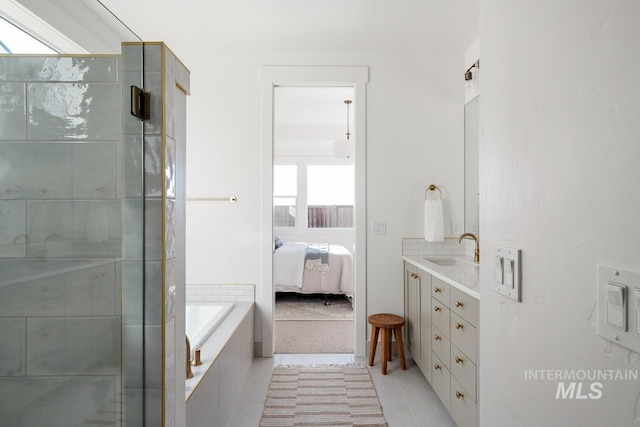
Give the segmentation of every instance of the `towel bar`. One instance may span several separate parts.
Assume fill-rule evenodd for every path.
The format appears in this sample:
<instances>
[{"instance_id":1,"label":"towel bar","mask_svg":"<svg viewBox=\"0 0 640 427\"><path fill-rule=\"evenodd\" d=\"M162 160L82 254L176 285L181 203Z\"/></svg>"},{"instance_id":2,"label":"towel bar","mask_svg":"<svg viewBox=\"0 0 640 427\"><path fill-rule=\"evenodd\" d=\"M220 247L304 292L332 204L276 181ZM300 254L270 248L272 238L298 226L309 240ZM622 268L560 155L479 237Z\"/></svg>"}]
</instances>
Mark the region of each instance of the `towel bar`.
<instances>
[{"instance_id":1,"label":"towel bar","mask_svg":"<svg viewBox=\"0 0 640 427\"><path fill-rule=\"evenodd\" d=\"M233 196L229 197L219 198L186 198L186 201L227 201L231 203L235 203L237 201L237 197Z\"/></svg>"},{"instance_id":2,"label":"towel bar","mask_svg":"<svg viewBox=\"0 0 640 427\"><path fill-rule=\"evenodd\" d=\"M434 191L437 190L440 194L440 199L442 199L442 192L436 185L432 184L425 190L425 194L424 196L426 201L427 197L427 193L430 191Z\"/></svg>"}]
</instances>

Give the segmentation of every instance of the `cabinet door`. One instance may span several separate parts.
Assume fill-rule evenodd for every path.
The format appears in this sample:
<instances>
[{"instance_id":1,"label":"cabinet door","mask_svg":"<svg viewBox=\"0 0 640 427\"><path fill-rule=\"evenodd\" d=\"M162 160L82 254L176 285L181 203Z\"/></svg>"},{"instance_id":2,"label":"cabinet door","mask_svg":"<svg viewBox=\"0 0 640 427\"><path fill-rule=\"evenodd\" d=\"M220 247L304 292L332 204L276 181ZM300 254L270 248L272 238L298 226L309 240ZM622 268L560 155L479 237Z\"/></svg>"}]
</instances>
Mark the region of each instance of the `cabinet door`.
<instances>
[{"instance_id":1,"label":"cabinet door","mask_svg":"<svg viewBox=\"0 0 640 427\"><path fill-rule=\"evenodd\" d=\"M419 276L420 300L420 361L422 362L423 372L428 381L431 382L431 323L431 280L432 276L428 273L422 270L418 269L417 274Z\"/></svg>"},{"instance_id":2,"label":"cabinet door","mask_svg":"<svg viewBox=\"0 0 640 427\"><path fill-rule=\"evenodd\" d=\"M432 385L434 390L448 411L450 412L451 388L451 376L449 371L439 358L435 355L433 355L431 368L432 376Z\"/></svg>"},{"instance_id":3,"label":"cabinet door","mask_svg":"<svg viewBox=\"0 0 640 427\"><path fill-rule=\"evenodd\" d=\"M417 268L405 262L405 281L406 285L405 302L405 326L407 338L407 346L412 357L415 359L420 359L420 317L419 306L420 302L419 285L419 280L416 272Z\"/></svg>"},{"instance_id":4,"label":"cabinet door","mask_svg":"<svg viewBox=\"0 0 640 427\"><path fill-rule=\"evenodd\" d=\"M476 419L476 404L466 391L452 375L451 380L450 389L451 393L450 402L450 414L458 426L459 427L476 427L477 424Z\"/></svg>"}]
</instances>

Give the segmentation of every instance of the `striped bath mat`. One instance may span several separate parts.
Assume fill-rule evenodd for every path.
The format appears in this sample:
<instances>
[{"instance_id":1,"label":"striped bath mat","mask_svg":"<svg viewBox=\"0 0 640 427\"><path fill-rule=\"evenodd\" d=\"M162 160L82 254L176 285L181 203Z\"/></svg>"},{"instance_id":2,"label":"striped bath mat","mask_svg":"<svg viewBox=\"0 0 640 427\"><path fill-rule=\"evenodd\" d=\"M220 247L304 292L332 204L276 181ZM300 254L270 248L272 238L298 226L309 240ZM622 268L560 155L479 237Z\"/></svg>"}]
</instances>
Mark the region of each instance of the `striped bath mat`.
<instances>
[{"instance_id":1,"label":"striped bath mat","mask_svg":"<svg viewBox=\"0 0 640 427\"><path fill-rule=\"evenodd\" d=\"M367 368L358 366L348 366L344 367L327 367L309 368L275 367L267 394L266 402L260 422L260 427L312 426L365 426L378 427L387 426L376 391Z\"/></svg>"}]
</instances>

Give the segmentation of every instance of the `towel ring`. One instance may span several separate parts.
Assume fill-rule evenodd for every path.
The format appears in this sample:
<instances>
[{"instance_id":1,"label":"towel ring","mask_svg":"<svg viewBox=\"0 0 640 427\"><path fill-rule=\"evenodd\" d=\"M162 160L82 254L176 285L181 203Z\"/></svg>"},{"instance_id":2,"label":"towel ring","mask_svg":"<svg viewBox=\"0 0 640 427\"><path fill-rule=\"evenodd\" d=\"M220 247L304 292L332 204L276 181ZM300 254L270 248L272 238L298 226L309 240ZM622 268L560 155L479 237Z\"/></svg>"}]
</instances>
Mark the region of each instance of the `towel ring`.
<instances>
[{"instance_id":1,"label":"towel ring","mask_svg":"<svg viewBox=\"0 0 640 427\"><path fill-rule=\"evenodd\" d=\"M427 194L429 191L433 191L437 190L440 194L440 199L442 199L442 192L436 185L432 184L426 189L425 193L424 198L425 196L425 200L427 200Z\"/></svg>"}]
</instances>

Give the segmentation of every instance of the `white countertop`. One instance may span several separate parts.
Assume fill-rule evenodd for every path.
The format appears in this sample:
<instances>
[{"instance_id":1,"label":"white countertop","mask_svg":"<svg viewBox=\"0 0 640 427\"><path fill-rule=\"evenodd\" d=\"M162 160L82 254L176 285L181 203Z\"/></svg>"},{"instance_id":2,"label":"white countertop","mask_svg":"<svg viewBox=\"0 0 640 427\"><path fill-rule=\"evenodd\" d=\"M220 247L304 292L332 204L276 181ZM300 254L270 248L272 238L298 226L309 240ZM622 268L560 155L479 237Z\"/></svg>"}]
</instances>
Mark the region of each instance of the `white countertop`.
<instances>
[{"instance_id":1,"label":"white countertop","mask_svg":"<svg viewBox=\"0 0 640 427\"><path fill-rule=\"evenodd\" d=\"M480 300L479 287L479 266L469 259L465 257L451 256L402 256L402 259L419 268L440 279L473 297ZM438 260L447 261L455 260L454 265L437 265ZM428 261L433 259L435 262Z\"/></svg>"}]
</instances>

